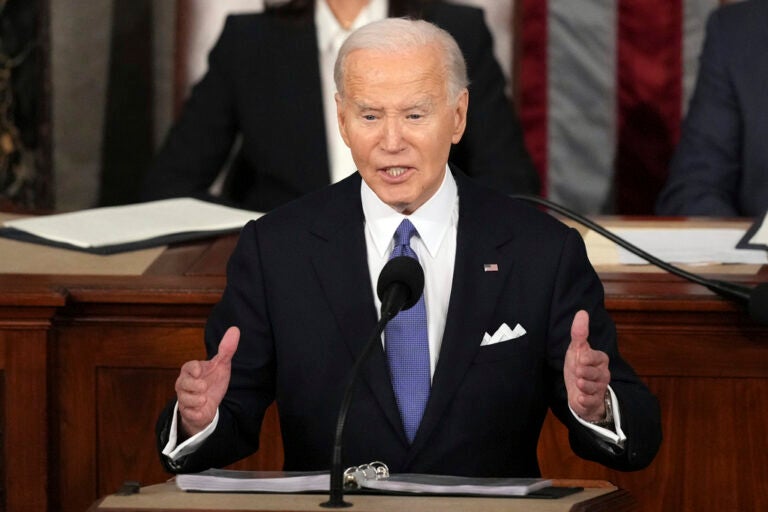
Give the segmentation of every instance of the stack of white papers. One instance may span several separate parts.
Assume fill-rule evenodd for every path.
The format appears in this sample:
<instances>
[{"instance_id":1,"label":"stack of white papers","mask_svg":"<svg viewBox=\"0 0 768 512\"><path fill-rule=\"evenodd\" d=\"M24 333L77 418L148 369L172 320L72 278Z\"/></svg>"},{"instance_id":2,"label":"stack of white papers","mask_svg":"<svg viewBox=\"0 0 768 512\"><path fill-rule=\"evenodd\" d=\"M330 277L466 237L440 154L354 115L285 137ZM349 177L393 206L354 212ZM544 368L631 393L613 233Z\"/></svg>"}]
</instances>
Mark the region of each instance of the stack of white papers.
<instances>
[{"instance_id":1,"label":"stack of white papers","mask_svg":"<svg viewBox=\"0 0 768 512\"><path fill-rule=\"evenodd\" d=\"M534 491L552 486L552 481L538 478L473 478L442 475L414 474L396 474L384 479L367 480L360 484L362 488L390 492L401 492L423 494L446 494L469 495L505 496L524 496Z\"/></svg>"},{"instance_id":2,"label":"stack of white papers","mask_svg":"<svg viewBox=\"0 0 768 512\"><path fill-rule=\"evenodd\" d=\"M524 496L532 492L552 486L552 481L538 478L474 478L440 475L412 474L396 474L381 478L356 479L356 483L361 489L390 493L507 496ZM209 469L201 473L176 475L176 486L185 491L231 492L268 492L285 493L308 492L325 492L329 490L330 477L328 472L296 473Z\"/></svg>"},{"instance_id":3,"label":"stack of white papers","mask_svg":"<svg viewBox=\"0 0 768 512\"><path fill-rule=\"evenodd\" d=\"M182 474L176 475L176 484L178 488L188 491L231 492L264 492L291 493L321 491L328 491L330 478L329 472L309 472L305 473L270 471L239 471L215 469L210 469L200 473Z\"/></svg>"},{"instance_id":4,"label":"stack of white papers","mask_svg":"<svg viewBox=\"0 0 768 512\"><path fill-rule=\"evenodd\" d=\"M768 264L768 255L764 249L737 249L736 245L745 233L745 229L718 228L618 228L611 230L614 234L660 259L671 263L684 264L710 264L714 263L733 264L739 263L752 264ZM622 248L595 232L590 230L585 237L589 258L593 265L606 264L623 264L627 265L648 264L645 260Z\"/></svg>"},{"instance_id":5,"label":"stack of white papers","mask_svg":"<svg viewBox=\"0 0 768 512\"><path fill-rule=\"evenodd\" d=\"M260 217L262 213L232 208L190 198L179 198L122 206L97 208L75 212L10 220L2 223L6 230L0 231L2 235L39 243L51 242L84 250L122 246L144 242L163 241L164 237L179 235L188 235L184 239L238 230L250 220ZM19 231L28 234L28 239L18 236Z\"/></svg>"}]
</instances>

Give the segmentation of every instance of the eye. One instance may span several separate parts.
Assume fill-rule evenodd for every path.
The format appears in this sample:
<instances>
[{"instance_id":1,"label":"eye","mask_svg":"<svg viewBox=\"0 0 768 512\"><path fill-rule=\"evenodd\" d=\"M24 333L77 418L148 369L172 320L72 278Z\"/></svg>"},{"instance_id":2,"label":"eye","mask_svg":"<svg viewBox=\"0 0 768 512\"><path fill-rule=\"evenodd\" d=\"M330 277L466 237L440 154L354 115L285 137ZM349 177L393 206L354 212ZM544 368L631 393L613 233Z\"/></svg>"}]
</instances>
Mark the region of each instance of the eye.
<instances>
[{"instance_id":1,"label":"eye","mask_svg":"<svg viewBox=\"0 0 768 512\"><path fill-rule=\"evenodd\" d=\"M360 118L365 121L376 121L379 117L379 116L378 112L373 112L369 111L367 112L360 112Z\"/></svg>"},{"instance_id":2,"label":"eye","mask_svg":"<svg viewBox=\"0 0 768 512\"><path fill-rule=\"evenodd\" d=\"M407 115L407 119L414 120L419 120L424 118L424 114L412 113Z\"/></svg>"}]
</instances>

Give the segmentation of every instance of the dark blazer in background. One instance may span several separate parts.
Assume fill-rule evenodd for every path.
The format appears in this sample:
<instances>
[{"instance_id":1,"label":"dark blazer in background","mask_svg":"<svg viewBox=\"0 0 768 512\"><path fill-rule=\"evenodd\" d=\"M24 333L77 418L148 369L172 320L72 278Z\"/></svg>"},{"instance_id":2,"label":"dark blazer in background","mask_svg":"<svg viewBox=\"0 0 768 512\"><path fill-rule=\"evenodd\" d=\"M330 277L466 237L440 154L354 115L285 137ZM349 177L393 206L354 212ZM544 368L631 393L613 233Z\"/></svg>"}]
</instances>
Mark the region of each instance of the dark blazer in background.
<instances>
[{"instance_id":1,"label":"dark blazer in background","mask_svg":"<svg viewBox=\"0 0 768 512\"><path fill-rule=\"evenodd\" d=\"M537 441L548 407L569 429L571 445L577 455L624 471L646 467L658 450L661 435L658 403L618 353L615 326L603 306L603 287L588 261L581 236L552 217L455 173L459 196L459 216L454 277L446 325L428 404L412 446L407 442L397 408L383 348L378 348L363 369L347 420L344 441L344 466L381 460L393 471L483 476L538 476ZM187 457L175 471L188 472L224 466L257 450L261 420L270 402L277 401L284 445L285 470L316 470L328 467L339 405L353 363L378 322L367 263L359 174L284 206L245 226L228 267L227 286L222 300L214 309L205 330L208 356L215 354L224 331L233 324L241 329L241 341L233 360L231 384L220 408L220 421L215 431L197 451ZM611 385L619 399L623 429L628 437L624 450L614 447L577 422L568 409L562 370L574 314L582 307L590 313L590 344L610 356ZM521 324L527 333L519 338L481 348L483 333L494 333L502 323ZM157 426L159 448L167 442L172 404L162 413ZM497 263L498 272L483 271L488 263Z\"/></svg>"},{"instance_id":2,"label":"dark blazer in background","mask_svg":"<svg viewBox=\"0 0 768 512\"><path fill-rule=\"evenodd\" d=\"M751 0L727 5L713 11L708 21L695 91L682 130L680 142L672 162L669 179L657 202L657 213L663 215L721 216L725 217L761 215L768 207L768 4L765 0Z\"/></svg>"},{"instance_id":3,"label":"dark blazer in background","mask_svg":"<svg viewBox=\"0 0 768 512\"><path fill-rule=\"evenodd\" d=\"M273 14L230 15L217 43L209 56L209 68L205 76L194 88L178 121L172 129L144 180L143 199L154 199L181 196L204 197L226 160L238 135L242 134L242 145L233 163L224 192L225 199L241 207L259 211L266 211L330 183L316 34L313 17L305 21L289 20ZM425 4L424 18L446 29L458 42L466 58L471 82L467 129L461 142L452 149L451 160L473 177L505 193L538 193L538 177L524 146L522 131L505 93L505 79L492 51L492 40L480 9L437 2Z\"/></svg>"}]
</instances>

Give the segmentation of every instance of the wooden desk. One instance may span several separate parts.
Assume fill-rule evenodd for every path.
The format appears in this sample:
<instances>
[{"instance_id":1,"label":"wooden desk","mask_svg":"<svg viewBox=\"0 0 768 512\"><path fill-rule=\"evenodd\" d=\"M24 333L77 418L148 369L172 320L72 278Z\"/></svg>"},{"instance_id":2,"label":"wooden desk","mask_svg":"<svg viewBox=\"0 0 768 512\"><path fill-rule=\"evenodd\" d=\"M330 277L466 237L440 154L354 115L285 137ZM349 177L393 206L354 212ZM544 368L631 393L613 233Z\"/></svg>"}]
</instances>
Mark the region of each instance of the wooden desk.
<instances>
[{"instance_id":1,"label":"wooden desk","mask_svg":"<svg viewBox=\"0 0 768 512\"><path fill-rule=\"evenodd\" d=\"M353 504L353 508L343 509L358 512L398 512L402 511L431 512L588 512L604 511L619 512L636 510L636 503L629 493L604 482L586 482L584 491L558 499L486 498L403 496L348 495L344 498ZM177 489L173 483L165 483L142 488L139 494L127 496L108 496L93 505L88 512L138 512L142 511L169 512L174 510L195 511L233 511L238 510L284 512L326 511L330 510L319 506L326 496L315 494L291 494L287 495L263 494L239 494L185 493Z\"/></svg>"},{"instance_id":2,"label":"wooden desk","mask_svg":"<svg viewBox=\"0 0 768 512\"><path fill-rule=\"evenodd\" d=\"M0 274L0 435L4 438L0 455L0 509L83 511L99 497L115 492L125 479L147 484L166 480L154 448L154 421L160 409L173 395L173 383L184 360L203 357L202 332L205 319L224 288L224 266L235 242L234 236L167 249L139 275L123 275L123 267L117 264L113 274L89 275L87 262L80 274ZM768 327L754 325L739 308L700 287L662 273L627 272L616 268L599 270L607 292L606 303L618 326L621 351L660 399L665 439L658 457L648 469L633 473L614 472L577 458L569 449L565 430L551 418L545 424L538 449L545 477L574 477L611 481L637 498L643 510L768 510L768 488L764 480L768 464ZM272 410L265 421L259 453L234 467L241 468L279 469L283 461L277 417ZM745 283L766 282L768 274L765 269L757 273L729 274L723 277ZM16 255L0 250L0 259Z\"/></svg>"}]
</instances>

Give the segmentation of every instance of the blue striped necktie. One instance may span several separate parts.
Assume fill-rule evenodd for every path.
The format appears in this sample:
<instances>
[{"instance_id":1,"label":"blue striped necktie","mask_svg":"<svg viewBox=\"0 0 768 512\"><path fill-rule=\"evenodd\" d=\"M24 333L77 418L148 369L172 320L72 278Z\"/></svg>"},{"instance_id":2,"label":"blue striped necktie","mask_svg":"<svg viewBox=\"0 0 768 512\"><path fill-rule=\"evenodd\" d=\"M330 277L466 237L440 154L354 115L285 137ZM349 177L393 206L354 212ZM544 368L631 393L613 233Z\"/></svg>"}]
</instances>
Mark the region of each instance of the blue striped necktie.
<instances>
[{"instance_id":1,"label":"blue striped necktie","mask_svg":"<svg viewBox=\"0 0 768 512\"><path fill-rule=\"evenodd\" d=\"M429 396L431 384L429 348L426 311L423 294L412 308L398 313L385 327L385 346L395 395L407 438L412 442L418 429ZM399 256L406 256L419 260L410 245L410 238L418 232L408 219L403 219L394 236L394 247L389 259Z\"/></svg>"}]
</instances>

